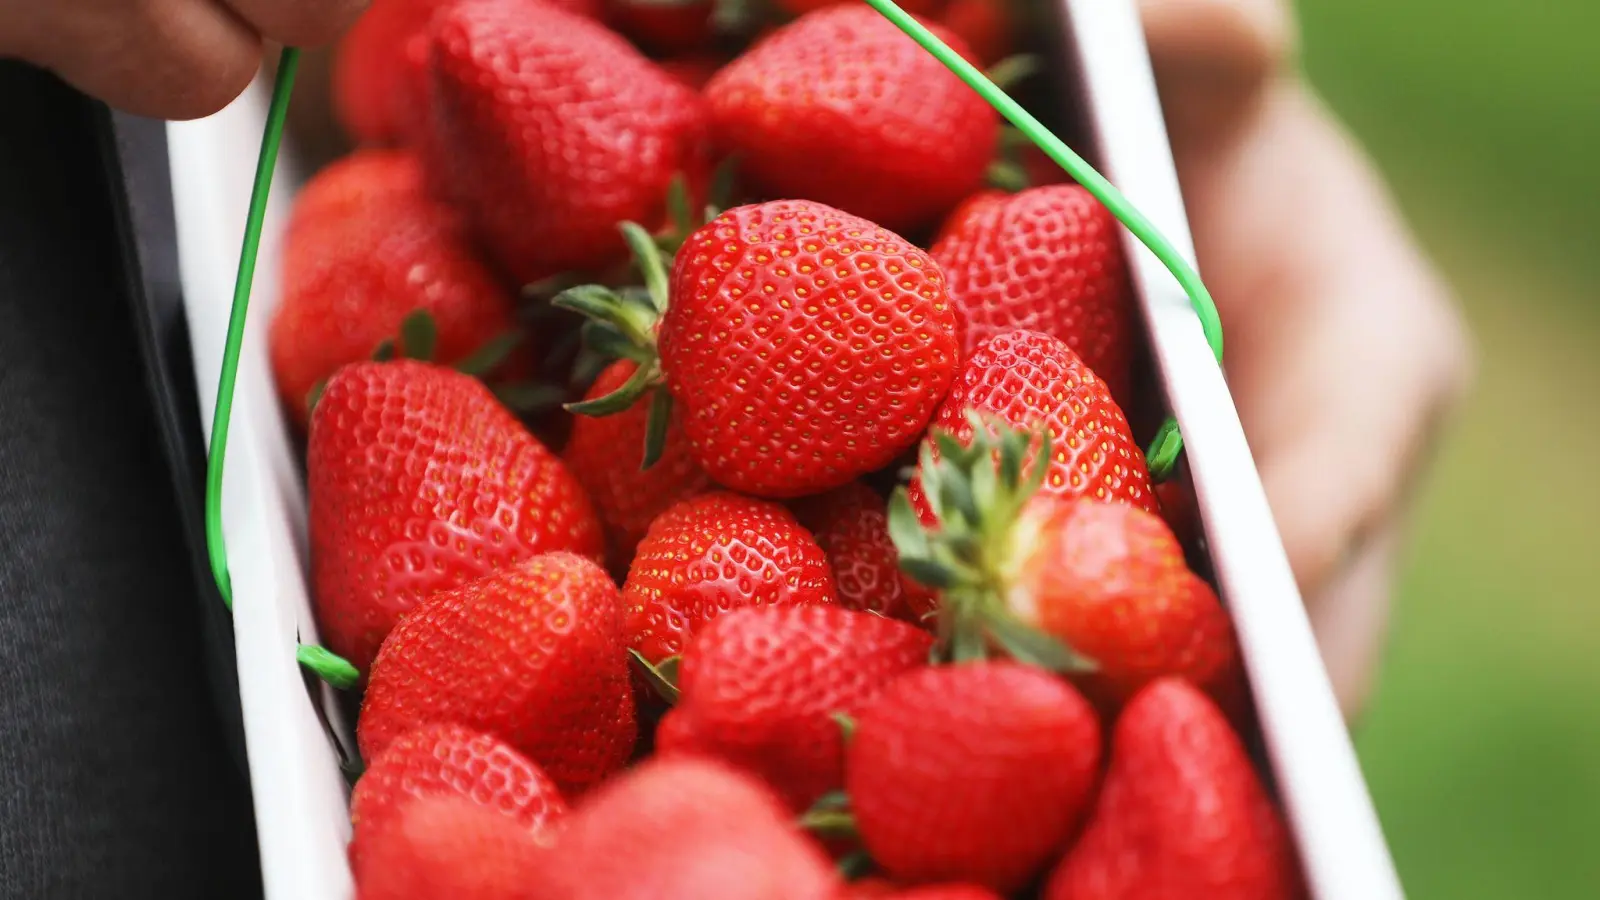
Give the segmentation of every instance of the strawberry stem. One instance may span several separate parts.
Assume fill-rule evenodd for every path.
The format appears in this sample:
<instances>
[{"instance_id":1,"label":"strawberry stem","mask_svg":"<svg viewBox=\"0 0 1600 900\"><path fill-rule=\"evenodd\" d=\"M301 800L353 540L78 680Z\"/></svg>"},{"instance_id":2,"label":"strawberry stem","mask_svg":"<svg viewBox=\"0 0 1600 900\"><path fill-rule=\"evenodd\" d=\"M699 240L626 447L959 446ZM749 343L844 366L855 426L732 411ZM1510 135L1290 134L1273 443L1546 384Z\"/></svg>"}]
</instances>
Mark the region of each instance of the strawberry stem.
<instances>
[{"instance_id":1,"label":"strawberry stem","mask_svg":"<svg viewBox=\"0 0 1600 900\"><path fill-rule=\"evenodd\" d=\"M334 688L341 690L348 690L356 686L360 679L360 672L354 665L323 647L317 645L299 644L296 653L297 662Z\"/></svg>"}]
</instances>

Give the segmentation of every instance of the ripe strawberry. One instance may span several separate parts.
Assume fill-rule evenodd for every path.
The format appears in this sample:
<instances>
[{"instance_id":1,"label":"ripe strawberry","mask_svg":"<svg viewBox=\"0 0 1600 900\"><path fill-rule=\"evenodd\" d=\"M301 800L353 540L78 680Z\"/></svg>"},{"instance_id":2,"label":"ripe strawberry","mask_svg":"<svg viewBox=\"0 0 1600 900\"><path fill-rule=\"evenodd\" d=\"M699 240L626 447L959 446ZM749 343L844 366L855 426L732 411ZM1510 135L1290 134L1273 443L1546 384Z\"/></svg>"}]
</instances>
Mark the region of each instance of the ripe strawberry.
<instances>
[{"instance_id":1,"label":"ripe strawberry","mask_svg":"<svg viewBox=\"0 0 1600 900\"><path fill-rule=\"evenodd\" d=\"M811 531L827 557L834 576L840 605L849 609L863 610L912 621L921 621L908 599L908 593L927 594L921 586L904 578L900 571L898 553L888 532L886 502L873 490L860 482L853 482L831 492L794 501L791 506L799 522Z\"/></svg>"},{"instance_id":2,"label":"ripe strawberry","mask_svg":"<svg viewBox=\"0 0 1600 900\"><path fill-rule=\"evenodd\" d=\"M411 801L423 797L459 797L507 816L534 835L542 834L567 813L567 807L557 788L537 765L494 736L452 724L425 725L394 740L363 772L349 798L353 835L349 850L352 868L361 869L363 847L379 831L392 826L401 810Z\"/></svg>"},{"instance_id":3,"label":"ripe strawberry","mask_svg":"<svg viewBox=\"0 0 1600 900\"><path fill-rule=\"evenodd\" d=\"M986 429L963 448L946 432L936 436L943 458L918 472L937 521L924 533L907 493L898 494L891 510L891 529L908 572L941 590L940 635L955 658L982 657L993 643L1015 656L1076 674L1090 696L1113 707L1155 678L1181 675L1208 689L1223 690L1239 666L1230 620L1210 586L1188 569L1180 546L1159 517L1136 507L1081 498L1066 499L1038 490L1045 473L1027 456L1038 436L1004 427L996 437Z\"/></svg>"},{"instance_id":4,"label":"ripe strawberry","mask_svg":"<svg viewBox=\"0 0 1600 900\"><path fill-rule=\"evenodd\" d=\"M1067 683L1040 669L1007 661L918 668L894 681L861 713L846 752L846 786L862 841L874 860L893 878L912 882L949 881L973 882L1007 893L1023 886L1061 851L1088 802L1099 767L1101 733L1094 711Z\"/></svg>"},{"instance_id":5,"label":"ripe strawberry","mask_svg":"<svg viewBox=\"0 0 1600 900\"><path fill-rule=\"evenodd\" d=\"M419 310L428 313L434 325L434 359L452 365L517 331L512 300L478 259L450 210L422 193L420 168L413 156L395 151L363 151L334 165L314 178L296 207L285 243L282 298L270 321L269 350L281 402L301 429L308 423L307 395L340 366L369 358L380 343L395 340L406 317ZM520 372L527 368L527 355L523 354L505 367Z\"/></svg>"},{"instance_id":6,"label":"ripe strawberry","mask_svg":"<svg viewBox=\"0 0 1600 900\"><path fill-rule=\"evenodd\" d=\"M529 881L532 900L658 900L662 898L716 898L720 900L826 900L835 896L837 879L825 856L793 827L786 810L759 783L709 761L689 759L650 760L599 789L580 806L552 852Z\"/></svg>"},{"instance_id":7,"label":"ripe strawberry","mask_svg":"<svg viewBox=\"0 0 1600 900\"><path fill-rule=\"evenodd\" d=\"M616 353L646 360L646 374L630 385L574 411L602 414L627 406L654 384L666 382L696 459L713 481L744 493L777 498L803 496L839 486L890 463L916 442L949 383L956 361L955 323L938 269L925 254L901 238L859 218L807 201L779 201L731 209L691 234L676 253L669 294L662 263L640 228L629 226L651 299L621 296L599 286L582 286L563 293L555 302L604 323L630 346Z\"/></svg>"},{"instance_id":8,"label":"ripe strawberry","mask_svg":"<svg viewBox=\"0 0 1600 900\"><path fill-rule=\"evenodd\" d=\"M313 416L308 449L311 567L319 626L329 648L365 672L394 623L425 597L476 578L508 563L561 549L599 559L603 552L602 532L587 498L560 461L533 438L480 382L466 375L423 363L404 360L387 363L363 362L344 367L330 379Z\"/></svg>"},{"instance_id":9,"label":"ripe strawberry","mask_svg":"<svg viewBox=\"0 0 1600 900\"><path fill-rule=\"evenodd\" d=\"M703 99L656 67L617 35L595 23L534 0L464 0L441 11L433 20L432 99L441 182L466 211L503 268L525 283L566 271L598 269L623 257L625 248L615 228L624 219L654 224L662 219L670 181L681 172L695 185L703 183L709 163L708 118Z\"/></svg>"},{"instance_id":10,"label":"ripe strawberry","mask_svg":"<svg viewBox=\"0 0 1600 900\"><path fill-rule=\"evenodd\" d=\"M638 547L623 590L629 645L653 665L683 653L693 634L723 612L744 607L800 605L837 602L833 578L822 550L786 509L777 504L719 491L682 500L657 518Z\"/></svg>"},{"instance_id":11,"label":"ripe strawberry","mask_svg":"<svg viewBox=\"0 0 1600 900\"><path fill-rule=\"evenodd\" d=\"M712 17L715 10L714 0L613 0L611 6L612 18L618 30L643 48L662 54L686 53L704 47L713 37Z\"/></svg>"},{"instance_id":12,"label":"ripe strawberry","mask_svg":"<svg viewBox=\"0 0 1600 900\"><path fill-rule=\"evenodd\" d=\"M1110 212L1083 188L1076 185L1054 185L1024 190L993 202L967 203L963 214L949 219L931 252L948 279L950 293L959 308L963 355L969 355L987 339L1016 329L1047 333L1067 343L1083 362L1110 385L1114 396L1125 396L1130 364L1131 313L1127 273L1119 241L1119 225Z\"/></svg>"},{"instance_id":13,"label":"ripe strawberry","mask_svg":"<svg viewBox=\"0 0 1600 900\"><path fill-rule=\"evenodd\" d=\"M939 19L947 29L961 38L972 51L976 59L984 66L991 66L1012 54L1015 42L1015 14L1011 7L1012 0L950 0Z\"/></svg>"},{"instance_id":14,"label":"ripe strawberry","mask_svg":"<svg viewBox=\"0 0 1600 900\"><path fill-rule=\"evenodd\" d=\"M929 634L907 623L828 605L735 610L707 624L688 647L679 666L680 698L656 739L659 754L685 753L713 757L763 778L797 813L806 811L823 793L843 787L843 738L833 713L858 714L894 676L927 663L932 642Z\"/></svg>"},{"instance_id":15,"label":"ripe strawberry","mask_svg":"<svg viewBox=\"0 0 1600 900\"><path fill-rule=\"evenodd\" d=\"M956 76L875 11L857 3L811 12L773 34L726 67L706 88L719 137L741 156L741 172L771 195L803 197L837 206L891 229L905 231L935 219L981 185L996 144L999 120L992 108ZM940 25L929 27L963 56L971 55L962 41Z\"/></svg>"},{"instance_id":16,"label":"ripe strawberry","mask_svg":"<svg viewBox=\"0 0 1600 900\"><path fill-rule=\"evenodd\" d=\"M374 834L362 863L354 867L358 900L534 900L527 883L548 855L535 834L512 819L462 797L445 795L413 799L399 808L394 825Z\"/></svg>"},{"instance_id":17,"label":"ripe strawberry","mask_svg":"<svg viewBox=\"0 0 1600 900\"><path fill-rule=\"evenodd\" d=\"M902 887L889 880L880 878L869 878L846 885L838 900L866 900L873 897L882 900L1005 900L1000 894L980 885L955 883L937 884Z\"/></svg>"},{"instance_id":18,"label":"ripe strawberry","mask_svg":"<svg viewBox=\"0 0 1600 900\"><path fill-rule=\"evenodd\" d=\"M792 16L802 16L821 9L845 5L849 0L778 0L778 6ZM938 13L947 0L908 0L898 5L907 12L919 17L929 17Z\"/></svg>"},{"instance_id":19,"label":"ripe strawberry","mask_svg":"<svg viewBox=\"0 0 1600 900\"><path fill-rule=\"evenodd\" d=\"M575 416L562 459L589 495L607 532L612 565L625 572L636 548L655 519L674 503L710 489L710 480L692 459L680 422L671 419L662 446L660 458L648 468L641 468L639 463L646 442L651 396L613 416ZM608 394L623 386L639 367L631 360L619 360L603 370L585 397L591 400Z\"/></svg>"},{"instance_id":20,"label":"ripe strawberry","mask_svg":"<svg viewBox=\"0 0 1600 900\"><path fill-rule=\"evenodd\" d=\"M619 594L596 563L569 553L549 553L497 571L457 589L438 593L403 619L386 641L374 664L356 731L363 757L373 759L401 735L426 723L454 722L496 735L540 765L565 793L578 794L625 764L632 749L636 733Z\"/></svg>"},{"instance_id":21,"label":"ripe strawberry","mask_svg":"<svg viewBox=\"0 0 1600 900\"><path fill-rule=\"evenodd\" d=\"M431 17L446 0L374 0L336 47L331 78L331 91L336 116L352 138L361 143L387 144L406 141L412 110L408 105L421 98L409 85L405 55L414 39L425 34ZM544 0L575 14L597 18L597 0Z\"/></svg>"},{"instance_id":22,"label":"ripe strawberry","mask_svg":"<svg viewBox=\"0 0 1600 900\"><path fill-rule=\"evenodd\" d=\"M967 359L932 423L932 428L950 430L963 445L970 442L974 431L967 412L975 411L1027 430L1048 429L1054 446L1042 487L1045 492L1069 498L1082 496L1132 505L1151 512L1157 509L1143 455L1129 431L1125 417L1104 382L1060 339L1038 332L1014 331L1000 334L979 344ZM930 522L920 479L910 485L911 500ZM926 444L937 461L940 451L931 438Z\"/></svg>"},{"instance_id":23,"label":"ripe strawberry","mask_svg":"<svg viewBox=\"0 0 1600 900\"><path fill-rule=\"evenodd\" d=\"M1302 896L1296 859L1285 827L1257 777L1240 742L1218 710L1205 696L1179 680L1163 680L1150 685L1128 704L1115 728L1105 782L1082 837L1049 879L1045 900L1175 900L1202 897L1218 900L1291 900Z\"/></svg>"}]
</instances>

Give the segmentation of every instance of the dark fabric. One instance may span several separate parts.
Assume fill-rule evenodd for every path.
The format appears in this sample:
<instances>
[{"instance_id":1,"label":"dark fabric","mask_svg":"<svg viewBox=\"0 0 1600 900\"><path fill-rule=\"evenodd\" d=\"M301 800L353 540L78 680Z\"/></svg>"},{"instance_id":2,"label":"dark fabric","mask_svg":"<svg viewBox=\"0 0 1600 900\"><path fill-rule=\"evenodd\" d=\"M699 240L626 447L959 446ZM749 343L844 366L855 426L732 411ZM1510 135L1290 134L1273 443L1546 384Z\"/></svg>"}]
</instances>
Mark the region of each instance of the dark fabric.
<instances>
[{"instance_id":1,"label":"dark fabric","mask_svg":"<svg viewBox=\"0 0 1600 900\"><path fill-rule=\"evenodd\" d=\"M246 785L231 757L205 675L194 573L142 365L94 126L105 114L54 80L19 65L0 63L0 399L0 898L251 898L260 892Z\"/></svg>"}]
</instances>

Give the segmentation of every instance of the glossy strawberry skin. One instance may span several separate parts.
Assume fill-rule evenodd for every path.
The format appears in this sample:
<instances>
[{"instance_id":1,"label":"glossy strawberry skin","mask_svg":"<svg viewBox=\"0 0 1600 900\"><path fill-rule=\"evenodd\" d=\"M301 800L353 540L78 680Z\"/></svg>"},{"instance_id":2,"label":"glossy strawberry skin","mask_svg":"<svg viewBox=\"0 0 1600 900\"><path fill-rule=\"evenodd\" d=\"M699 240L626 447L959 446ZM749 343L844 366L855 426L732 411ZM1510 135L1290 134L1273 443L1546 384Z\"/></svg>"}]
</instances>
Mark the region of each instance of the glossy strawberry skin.
<instances>
[{"instance_id":1,"label":"glossy strawberry skin","mask_svg":"<svg viewBox=\"0 0 1600 900\"><path fill-rule=\"evenodd\" d=\"M1097 663L1097 670L1082 682L1091 695L1115 705L1162 676L1182 677L1204 689L1221 690L1239 663L1231 622L1212 588L1189 569L1177 540L1158 516L1130 506L1081 500L1070 501L1041 494L1028 503L1018 533L1028 535L1027 546L1019 549L1006 600L1019 619L1052 635Z\"/></svg>"},{"instance_id":2,"label":"glossy strawberry skin","mask_svg":"<svg viewBox=\"0 0 1600 900\"><path fill-rule=\"evenodd\" d=\"M848 609L868 611L891 617L920 622L920 618L912 610L908 596L923 589L903 577L899 568L899 555L888 533L886 501L870 488L858 481L830 492L793 501L790 505L801 524L810 530L827 556L834 575L840 605Z\"/></svg>"},{"instance_id":3,"label":"glossy strawberry skin","mask_svg":"<svg viewBox=\"0 0 1600 900\"><path fill-rule=\"evenodd\" d=\"M913 883L941 881L969 882L1007 893L1023 886L1060 852L1087 806L1099 768L1101 731L1094 710L1070 685L1044 670L1006 661L920 668L893 681L861 714L846 756L846 785L864 845L889 877Z\"/></svg>"},{"instance_id":4,"label":"glossy strawberry skin","mask_svg":"<svg viewBox=\"0 0 1600 900\"><path fill-rule=\"evenodd\" d=\"M397 810L393 825L374 835L362 863L352 870L357 883L356 900L535 900L526 885L531 873L538 869L548 853L535 834L511 818L459 796L431 796L412 799Z\"/></svg>"},{"instance_id":5,"label":"glossy strawberry skin","mask_svg":"<svg viewBox=\"0 0 1600 900\"><path fill-rule=\"evenodd\" d=\"M607 532L611 565L625 572L640 541L655 518L676 502L709 490L711 482L692 457L681 424L674 418L667 431L660 458L648 469L641 469L652 395L648 392L638 403L621 412L602 417L575 416L562 459L591 499ZM585 396L585 400L599 398L621 387L638 368L632 360L620 360L603 370Z\"/></svg>"},{"instance_id":6,"label":"glossy strawberry skin","mask_svg":"<svg viewBox=\"0 0 1600 900\"><path fill-rule=\"evenodd\" d=\"M956 367L955 317L937 266L911 243L871 223L820 204L803 201L779 201L731 209L694 233L677 254L672 277L672 301L657 331L661 362L696 458L714 481L744 493L777 498L800 496L837 487L888 464L917 441L944 394Z\"/></svg>"},{"instance_id":7,"label":"glossy strawberry skin","mask_svg":"<svg viewBox=\"0 0 1600 900\"><path fill-rule=\"evenodd\" d=\"M1127 705L1113 733L1108 772L1094 811L1079 841L1047 882L1045 900L1176 900L1203 897L1219 900L1293 900L1303 896L1294 852L1285 826L1258 779L1240 742L1212 701L1183 681L1168 678L1149 685Z\"/></svg>"},{"instance_id":8,"label":"glossy strawberry skin","mask_svg":"<svg viewBox=\"0 0 1600 900\"><path fill-rule=\"evenodd\" d=\"M372 840L371 835L393 825L404 806L416 798L442 796L462 798L507 816L532 833L541 835L567 814L567 806L557 787L539 767L497 737L453 724L427 725L398 737L365 769L352 792L349 804L353 835L349 850L352 868L360 870L363 844Z\"/></svg>"},{"instance_id":9,"label":"glossy strawberry skin","mask_svg":"<svg viewBox=\"0 0 1600 900\"><path fill-rule=\"evenodd\" d=\"M787 810L756 781L709 761L694 759L657 759L646 762L599 789L579 807L545 863L530 881L533 900L659 900L663 898L717 898L721 900L825 900L834 896L838 882L825 856L795 829Z\"/></svg>"},{"instance_id":10,"label":"glossy strawberry skin","mask_svg":"<svg viewBox=\"0 0 1600 900\"><path fill-rule=\"evenodd\" d=\"M413 361L355 363L340 370L329 382L313 416L308 449L311 567L319 627L328 647L366 672L385 636L403 614L437 591L453 588L504 565L545 552L566 550L600 560L604 537L588 500L570 474L477 380L451 370Z\"/></svg>"},{"instance_id":11,"label":"glossy strawberry skin","mask_svg":"<svg viewBox=\"0 0 1600 900\"><path fill-rule=\"evenodd\" d=\"M810 534L780 505L717 490L681 501L657 518L638 547L623 590L630 646L652 663L683 653L694 633L721 614L736 608L836 603L836 590L826 558Z\"/></svg>"},{"instance_id":12,"label":"glossy strawberry skin","mask_svg":"<svg viewBox=\"0 0 1600 900\"><path fill-rule=\"evenodd\" d=\"M894 676L928 663L932 636L907 623L829 605L734 610L705 625L684 654L679 671L681 697L666 719L673 722L658 733L657 750L664 755L683 753L710 756L762 778L797 813L804 812L820 795L843 786L843 736L833 713L858 714Z\"/></svg>"},{"instance_id":13,"label":"glossy strawberry skin","mask_svg":"<svg viewBox=\"0 0 1600 900\"><path fill-rule=\"evenodd\" d=\"M709 118L702 98L660 70L617 35L591 21L531 0L464 0L439 13L432 24L431 93L440 178L450 197L461 204L502 267L524 284L566 271L599 269L626 255L617 224L627 219L652 227L662 219L669 183L679 172L703 185L709 163Z\"/></svg>"},{"instance_id":14,"label":"glossy strawberry skin","mask_svg":"<svg viewBox=\"0 0 1600 900\"><path fill-rule=\"evenodd\" d=\"M931 252L948 280L950 294L958 309L964 356L990 338L1016 329L1048 333L1067 343L1085 364L1110 385L1114 396L1125 396L1129 376L1132 304L1116 218L1079 185L1051 185L1028 189L989 203L967 204L964 214L949 219Z\"/></svg>"},{"instance_id":15,"label":"glossy strawberry skin","mask_svg":"<svg viewBox=\"0 0 1600 900\"><path fill-rule=\"evenodd\" d=\"M445 365L457 363L489 342L517 330L511 297L478 259L454 213L422 192L420 164L411 155L396 151L361 151L323 171L310 183L294 213L284 247L282 298L269 325L269 350L280 400L302 430L308 421L307 395L342 365L368 359L380 342L397 340L402 320L418 310L431 314L436 330L435 360ZM523 352L505 368L526 373L532 358Z\"/></svg>"},{"instance_id":16,"label":"glossy strawberry skin","mask_svg":"<svg viewBox=\"0 0 1600 900\"><path fill-rule=\"evenodd\" d=\"M538 764L567 795L577 795L626 763L637 735L618 590L593 561L568 553L550 553L504 568L455 590L441 592L407 615L386 640L372 671L356 730L363 758L374 758L405 732L432 723L453 722L496 735Z\"/></svg>"},{"instance_id":17,"label":"glossy strawberry skin","mask_svg":"<svg viewBox=\"0 0 1600 900\"><path fill-rule=\"evenodd\" d=\"M1038 332L1014 331L995 336L977 347L958 374L930 428L952 431L963 444L971 440L972 428L966 417L968 409L998 418L1011 426L1029 430L1048 430L1052 436L1052 454L1041 492L1066 498L1084 497L1102 501L1124 503L1153 513L1158 508L1141 448L1133 440L1124 415L1104 382L1061 340ZM919 482L914 479L908 490L926 525L934 524Z\"/></svg>"},{"instance_id":18,"label":"glossy strawberry skin","mask_svg":"<svg viewBox=\"0 0 1600 900\"><path fill-rule=\"evenodd\" d=\"M985 67L993 65L1012 53L1015 45L1015 13L1009 0L950 0L939 17L944 27L961 38L971 50L975 58Z\"/></svg>"},{"instance_id":19,"label":"glossy strawberry skin","mask_svg":"<svg viewBox=\"0 0 1600 900\"><path fill-rule=\"evenodd\" d=\"M740 155L741 171L769 195L806 198L836 206L891 229L907 230L932 221L981 186L998 138L998 119L993 109L929 54L876 12L858 3L808 13L760 42L720 72L706 89L720 140ZM971 56L961 39L935 23L929 27L963 56Z\"/></svg>"}]
</instances>

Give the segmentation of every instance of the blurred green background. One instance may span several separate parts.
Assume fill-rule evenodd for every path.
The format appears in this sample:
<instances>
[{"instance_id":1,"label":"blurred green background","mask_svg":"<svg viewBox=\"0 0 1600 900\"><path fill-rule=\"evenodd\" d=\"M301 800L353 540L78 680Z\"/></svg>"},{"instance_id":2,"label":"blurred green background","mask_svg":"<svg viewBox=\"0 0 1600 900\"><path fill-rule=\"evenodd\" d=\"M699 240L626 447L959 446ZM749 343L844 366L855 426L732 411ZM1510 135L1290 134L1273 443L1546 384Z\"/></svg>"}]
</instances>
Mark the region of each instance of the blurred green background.
<instances>
[{"instance_id":1,"label":"blurred green background","mask_svg":"<svg viewBox=\"0 0 1600 900\"><path fill-rule=\"evenodd\" d=\"M1411 222L1458 292L1475 333L1479 354L1477 387L1425 493L1380 689L1357 734L1360 752L1409 896L1423 900L1600 898L1600 622L1600 528L1591 517L1600 506L1600 395L1600 50L1600 3L1595 0L1299 0L1306 66L1313 80L1381 165Z\"/></svg>"}]
</instances>

